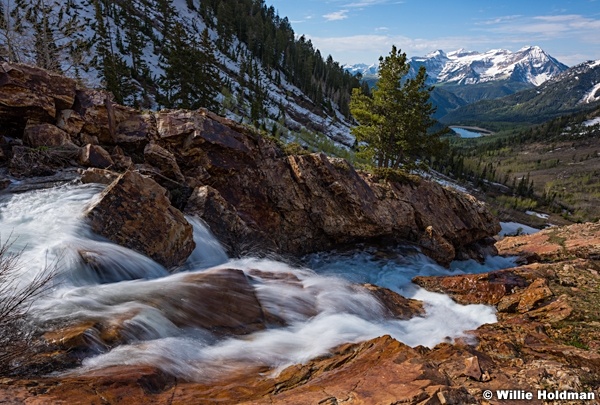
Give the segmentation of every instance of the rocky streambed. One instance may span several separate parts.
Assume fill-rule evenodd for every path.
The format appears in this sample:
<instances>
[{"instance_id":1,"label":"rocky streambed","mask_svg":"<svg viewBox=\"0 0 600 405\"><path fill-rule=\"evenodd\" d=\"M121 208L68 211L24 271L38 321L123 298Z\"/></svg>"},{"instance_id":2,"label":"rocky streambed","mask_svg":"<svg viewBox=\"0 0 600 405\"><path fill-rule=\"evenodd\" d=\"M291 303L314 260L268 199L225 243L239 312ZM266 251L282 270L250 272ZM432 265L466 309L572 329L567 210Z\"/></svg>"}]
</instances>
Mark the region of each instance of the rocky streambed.
<instances>
[{"instance_id":1,"label":"rocky streambed","mask_svg":"<svg viewBox=\"0 0 600 405\"><path fill-rule=\"evenodd\" d=\"M501 253L537 259L516 267L486 273L415 277L414 282L430 291L444 292L461 304L489 304L497 309L497 322L486 323L465 334L428 347L411 342L409 346L382 332L385 323L403 328L432 311L429 304L406 299L391 290L367 284L335 283L328 274L299 271L277 262L237 262L199 273L184 272L164 279L133 284L99 286L86 288L51 303L57 313L83 299L96 299L112 306L112 312L89 311L89 320L46 333L43 338L54 348L35 361L62 366L63 373L55 376L6 378L0 381L0 398L7 403L197 403L375 403L453 403L457 404L508 403L499 399L484 400L483 391L518 390L525 392L556 392L597 394L600 377L599 331L600 267L590 255L598 249L599 225L590 224L550 230L537 235L508 238L497 244ZM206 350L206 340L192 341L190 335L164 341L131 339L137 328L136 317L152 308L161 310L177 328L210 328L212 336L231 336L228 343ZM308 336L285 328L299 319L311 320L316 332L296 348L298 363L272 361ZM323 341L347 332L346 339L352 325L366 335L355 334L357 343L341 343L319 354L314 349ZM319 325L318 296L333 306L335 313ZM139 306L116 314L125 297L135 297ZM78 365L77 357L94 350L107 353ZM556 234L579 240L574 246L563 246L553 238ZM361 312L366 321L357 325L347 320ZM178 350L185 353L178 364L170 355ZM272 328L283 335L266 337L265 330ZM265 301L284 289L281 300ZM382 258L379 254L367 258L373 262ZM395 259L389 251L383 261ZM553 403L533 398L532 403ZM389 327L390 334L398 333L398 328ZM437 266L427 260L419 265ZM406 260L404 253L394 260ZM582 403L564 400L560 403Z\"/></svg>"}]
</instances>

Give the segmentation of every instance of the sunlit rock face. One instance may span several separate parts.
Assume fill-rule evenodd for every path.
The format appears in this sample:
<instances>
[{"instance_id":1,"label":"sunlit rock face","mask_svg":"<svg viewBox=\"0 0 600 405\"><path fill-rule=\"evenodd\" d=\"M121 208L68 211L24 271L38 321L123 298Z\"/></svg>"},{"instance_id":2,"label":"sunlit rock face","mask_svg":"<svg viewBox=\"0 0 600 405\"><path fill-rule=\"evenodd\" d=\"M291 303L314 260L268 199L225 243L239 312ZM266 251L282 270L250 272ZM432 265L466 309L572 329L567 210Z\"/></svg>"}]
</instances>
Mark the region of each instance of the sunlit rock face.
<instances>
[{"instance_id":1,"label":"sunlit rock face","mask_svg":"<svg viewBox=\"0 0 600 405\"><path fill-rule=\"evenodd\" d=\"M191 186L210 185L213 197L225 202L219 205L233 218L237 218L248 227L266 235L281 253L303 254L359 242L379 243L404 241L413 243L422 248L425 254L446 265L455 258L476 256L480 247L490 243L487 238L497 233L499 229L497 221L482 204L472 197L416 177L403 182L387 182L368 174L358 172L345 161L320 154L286 156L269 140L241 127L237 124L204 111L194 112L161 112L157 117L159 143L176 156L180 168Z\"/></svg>"}]
</instances>

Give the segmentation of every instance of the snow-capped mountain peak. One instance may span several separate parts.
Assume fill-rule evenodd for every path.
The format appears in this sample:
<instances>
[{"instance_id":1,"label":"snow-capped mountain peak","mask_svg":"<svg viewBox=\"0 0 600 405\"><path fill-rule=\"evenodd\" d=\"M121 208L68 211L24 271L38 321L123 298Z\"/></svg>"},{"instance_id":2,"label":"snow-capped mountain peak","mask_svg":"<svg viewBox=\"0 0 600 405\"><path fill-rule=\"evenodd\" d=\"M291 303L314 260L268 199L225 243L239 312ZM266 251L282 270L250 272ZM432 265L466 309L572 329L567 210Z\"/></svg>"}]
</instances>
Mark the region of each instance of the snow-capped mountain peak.
<instances>
[{"instance_id":1,"label":"snow-capped mountain peak","mask_svg":"<svg viewBox=\"0 0 600 405\"><path fill-rule=\"evenodd\" d=\"M529 84L537 86L566 70L568 67L549 55L538 46L525 46L515 52L504 49L494 49L483 53L461 49L446 53L440 49L421 57L410 58L411 72L413 76L421 65L426 67L429 79L429 84L446 83L465 85L504 80ZM368 71L358 65L344 67L352 72L359 71L365 76L370 75L375 75L377 71L376 66L370 65Z\"/></svg>"},{"instance_id":2,"label":"snow-capped mountain peak","mask_svg":"<svg viewBox=\"0 0 600 405\"><path fill-rule=\"evenodd\" d=\"M359 63L361 64L347 65L343 65L344 69L355 75L359 73L363 76L370 76L377 75L378 71L378 64L374 64L368 65L369 64Z\"/></svg>"},{"instance_id":3,"label":"snow-capped mountain peak","mask_svg":"<svg viewBox=\"0 0 600 405\"><path fill-rule=\"evenodd\" d=\"M568 68L547 54L539 46L526 46L515 52L504 49L496 49L481 53L469 52L462 50L448 53L449 62L436 78L438 82L447 82L461 84L472 84L498 80L507 80L517 82L529 83L537 86Z\"/></svg>"},{"instance_id":4,"label":"snow-capped mountain peak","mask_svg":"<svg viewBox=\"0 0 600 405\"><path fill-rule=\"evenodd\" d=\"M464 48L460 48L460 49L448 53L447 56L450 58L457 58L467 56L477 55L480 53L476 51L468 51Z\"/></svg>"},{"instance_id":5,"label":"snow-capped mountain peak","mask_svg":"<svg viewBox=\"0 0 600 405\"><path fill-rule=\"evenodd\" d=\"M425 58L430 59L436 58L441 59L443 59L447 57L446 53L442 50L437 50L432 52L431 52L426 55Z\"/></svg>"}]
</instances>

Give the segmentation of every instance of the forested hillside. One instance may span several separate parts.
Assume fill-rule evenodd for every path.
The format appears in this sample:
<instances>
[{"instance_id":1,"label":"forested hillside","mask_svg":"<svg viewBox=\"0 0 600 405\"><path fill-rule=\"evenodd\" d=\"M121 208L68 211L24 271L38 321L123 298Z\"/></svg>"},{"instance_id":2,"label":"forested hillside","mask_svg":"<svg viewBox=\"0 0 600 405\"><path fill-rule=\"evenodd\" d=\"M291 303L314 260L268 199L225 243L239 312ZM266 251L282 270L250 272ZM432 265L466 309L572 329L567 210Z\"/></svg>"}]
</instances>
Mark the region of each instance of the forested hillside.
<instances>
[{"instance_id":1,"label":"forested hillside","mask_svg":"<svg viewBox=\"0 0 600 405\"><path fill-rule=\"evenodd\" d=\"M492 136L467 139L454 139L451 143L451 152L437 163L436 169L447 175L486 192L486 196L481 195L496 211L501 218L541 227L548 222L558 224L564 221L597 221L600 217L600 208L597 203L600 193L600 110L597 106L593 110L562 116L538 125L504 131ZM541 216L532 215L532 210L547 213Z\"/></svg>"},{"instance_id":2,"label":"forested hillside","mask_svg":"<svg viewBox=\"0 0 600 405\"><path fill-rule=\"evenodd\" d=\"M40 0L17 0L0 2L0 55L3 60L33 64L80 79L86 84L110 90L117 102L143 108L190 108L207 107L238 120L246 120L275 132L284 127L297 131L305 129L324 133L338 141L348 143L349 111L348 105L352 88L361 86L359 80L345 71L330 55L325 57L303 36L297 37L287 18L279 16L273 7L268 7L263 0Z\"/></svg>"}]
</instances>

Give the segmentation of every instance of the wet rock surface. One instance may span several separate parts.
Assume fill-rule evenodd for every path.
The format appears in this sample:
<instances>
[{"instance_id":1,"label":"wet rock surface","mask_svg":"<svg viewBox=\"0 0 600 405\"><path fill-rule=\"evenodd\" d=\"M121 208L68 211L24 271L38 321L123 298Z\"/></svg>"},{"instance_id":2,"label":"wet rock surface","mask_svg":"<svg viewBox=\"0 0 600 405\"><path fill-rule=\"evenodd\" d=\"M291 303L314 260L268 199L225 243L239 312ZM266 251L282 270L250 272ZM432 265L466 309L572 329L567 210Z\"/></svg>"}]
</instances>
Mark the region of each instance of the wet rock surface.
<instances>
[{"instance_id":1,"label":"wet rock surface","mask_svg":"<svg viewBox=\"0 0 600 405\"><path fill-rule=\"evenodd\" d=\"M369 291L381 302L389 316L398 319L405 320L410 319L416 316L421 316L425 314L422 302L412 299L408 299L400 295L389 289L370 284L365 284L364 287Z\"/></svg>"},{"instance_id":2,"label":"wet rock surface","mask_svg":"<svg viewBox=\"0 0 600 405\"><path fill-rule=\"evenodd\" d=\"M98 201L90 208L85 215L89 222L93 231L119 244L130 248L146 255L168 268L182 265L187 259L195 247L192 232L192 227L187 221L181 212L171 205L169 200L166 196L166 190L151 179L134 172L128 171L120 176L104 190Z\"/></svg>"}]
</instances>

